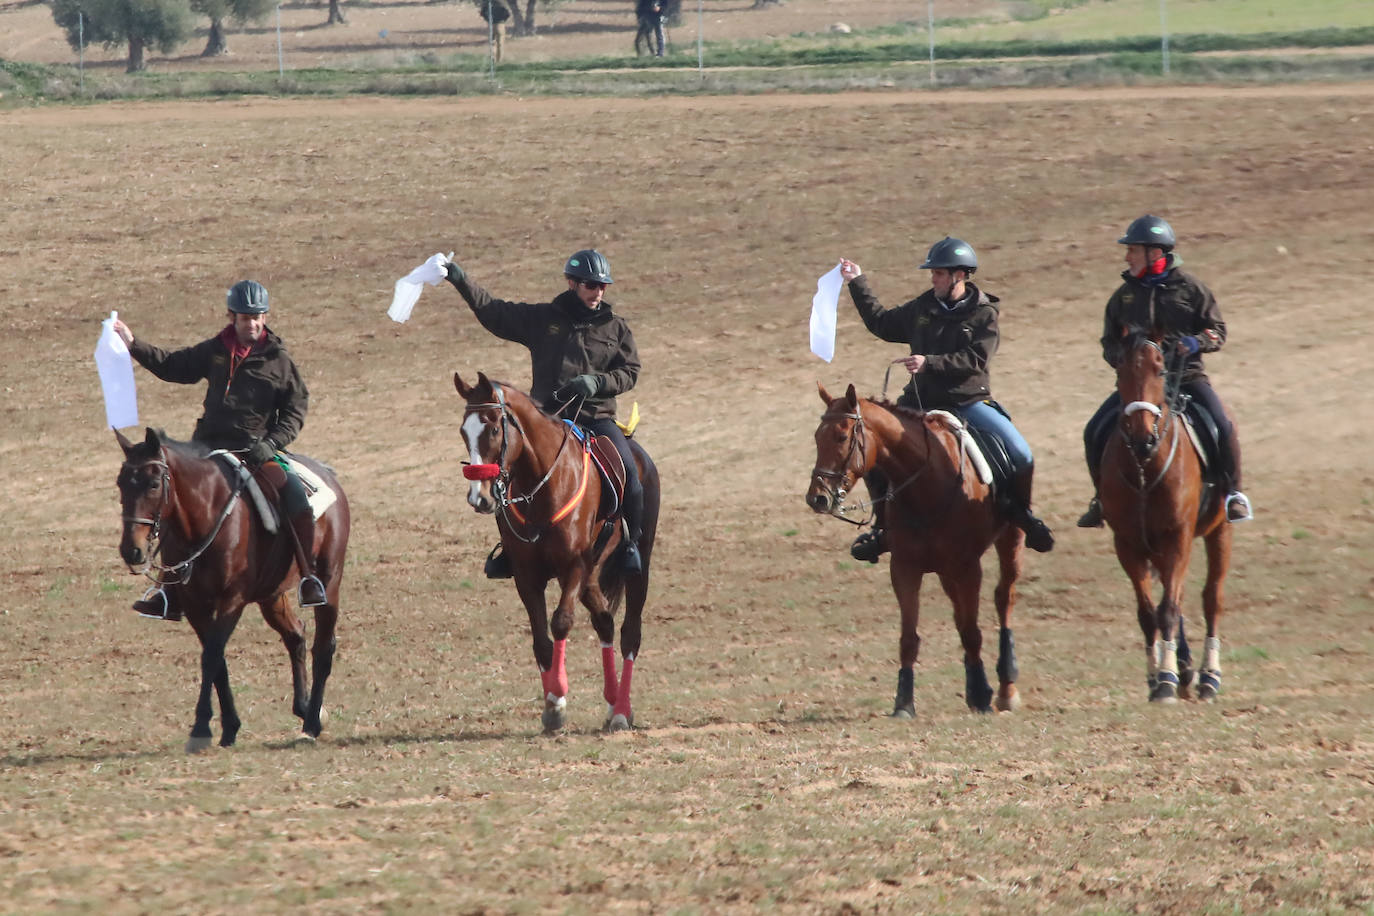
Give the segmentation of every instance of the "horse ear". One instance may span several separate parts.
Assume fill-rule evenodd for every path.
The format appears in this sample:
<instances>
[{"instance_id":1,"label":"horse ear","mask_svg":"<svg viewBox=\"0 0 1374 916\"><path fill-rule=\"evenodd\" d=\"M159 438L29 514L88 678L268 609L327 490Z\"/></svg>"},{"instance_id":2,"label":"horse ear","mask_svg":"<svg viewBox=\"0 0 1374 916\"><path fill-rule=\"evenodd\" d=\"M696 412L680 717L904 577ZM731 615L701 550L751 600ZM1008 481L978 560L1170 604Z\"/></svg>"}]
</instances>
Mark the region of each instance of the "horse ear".
<instances>
[{"instance_id":1,"label":"horse ear","mask_svg":"<svg viewBox=\"0 0 1374 916\"><path fill-rule=\"evenodd\" d=\"M113 429L118 443L127 457L135 445L117 429Z\"/></svg>"},{"instance_id":2,"label":"horse ear","mask_svg":"<svg viewBox=\"0 0 1374 916\"><path fill-rule=\"evenodd\" d=\"M147 427L144 444L156 451L161 450L161 443L158 431L151 427Z\"/></svg>"},{"instance_id":3,"label":"horse ear","mask_svg":"<svg viewBox=\"0 0 1374 916\"><path fill-rule=\"evenodd\" d=\"M818 379L817 384L820 398L824 404L828 406L833 399L823 384Z\"/></svg>"},{"instance_id":4,"label":"horse ear","mask_svg":"<svg viewBox=\"0 0 1374 916\"><path fill-rule=\"evenodd\" d=\"M478 375L478 380L477 385L474 386L474 390L478 388L483 388L487 390L492 390L492 383L485 373L479 370Z\"/></svg>"},{"instance_id":5,"label":"horse ear","mask_svg":"<svg viewBox=\"0 0 1374 916\"><path fill-rule=\"evenodd\" d=\"M455 387L460 396L466 398L468 393L471 389L463 382L459 373L455 371L453 377Z\"/></svg>"},{"instance_id":6,"label":"horse ear","mask_svg":"<svg viewBox=\"0 0 1374 916\"><path fill-rule=\"evenodd\" d=\"M852 383L848 385L845 397L851 408L857 408L858 404L858 398L856 390Z\"/></svg>"}]
</instances>

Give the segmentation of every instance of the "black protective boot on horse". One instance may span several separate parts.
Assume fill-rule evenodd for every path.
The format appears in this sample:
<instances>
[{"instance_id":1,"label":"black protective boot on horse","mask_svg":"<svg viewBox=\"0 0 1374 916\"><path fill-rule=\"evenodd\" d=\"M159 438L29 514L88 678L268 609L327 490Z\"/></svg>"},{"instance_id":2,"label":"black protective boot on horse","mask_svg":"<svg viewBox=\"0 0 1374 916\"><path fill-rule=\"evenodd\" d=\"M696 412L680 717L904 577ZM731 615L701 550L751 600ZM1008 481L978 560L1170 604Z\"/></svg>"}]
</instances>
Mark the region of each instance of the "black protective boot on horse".
<instances>
[{"instance_id":1,"label":"black protective boot on horse","mask_svg":"<svg viewBox=\"0 0 1374 916\"><path fill-rule=\"evenodd\" d=\"M885 533L886 497L888 489L886 478L880 473L872 472L864 478L869 491L874 514L874 519L872 529L859 535L851 545L850 552L853 558L860 561L876 564L881 556L888 551Z\"/></svg>"},{"instance_id":2,"label":"black protective boot on horse","mask_svg":"<svg viewBox=\"0 0 1374 916\"><path fill-rule=\"evenodd\" d=\"M1005 507L1008 519L1025 533L1025 545L1034 551L1043 553L1051 551L1054 545L1054 539L1049 527L1030 510L1031 502L1033 471L1033 466L1018 470L1011 479Z\"/></svg>"}]
</instances>

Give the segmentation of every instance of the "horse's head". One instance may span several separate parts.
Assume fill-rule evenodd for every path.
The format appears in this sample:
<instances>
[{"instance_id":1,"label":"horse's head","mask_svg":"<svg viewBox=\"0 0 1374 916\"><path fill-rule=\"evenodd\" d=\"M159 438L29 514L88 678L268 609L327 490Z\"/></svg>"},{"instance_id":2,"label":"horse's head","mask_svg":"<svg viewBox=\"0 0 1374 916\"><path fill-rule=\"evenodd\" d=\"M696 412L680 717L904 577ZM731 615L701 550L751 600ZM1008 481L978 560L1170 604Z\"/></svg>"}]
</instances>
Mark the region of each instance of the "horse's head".
<instances>
[{"instance_id":1,"label":"horse's head","mask_svg":"<svg viewBox=\"0 0 1374 916\"><path fill-rule=\"evenodd\" d=\"M1123 332L1123 356L1117 367L1117 390L1122 404L1121 433L1138 459L1145 459L1158 448L1168 408L1165 351L1161 332L1128 327Z\"/></svg>"},{"instance_id":2,"label":"horse's head","mask_svg":"<svg viewBox=\"0 0 1374 916\"><path fill-rule=\"evenodd\" d=\"M149 427L143 442L135 444L116 430L115 434L125 456L117 479L122 511L122 534L119 549L121 556L131 570L137 571L148 563L151 555L150 543L157 539L166 513L174 497L171 486L170 474L160 434Z\"/></svg>"},{"instance_id":3,"label":"horse's head","mask_svg":"<svg viewBox=\"0 0 1374 916\"><path fill-rule=\"evenodd\" d=\"M455 371L453 384L465 401L464 416L461 428L470 457L470 463L465 466L463 473L470 483L468 502L478 513L489 514L496 510L500 494L492 492L494 487L504 489L508 482L511 464L519 455L524 439L519 422L511 411L508 401L509 389L479 372L477 382L469 387Z\"/></svg>"},{"instance_id":4,"label":"horse's head","mask_svg":"<svg viewBox=\"0 0 1374 916\"><path fill-rule=\"evenodd\" d=\"M815 512L833 514L841 512L846 495L872 466L873 457L866 445L864 422L855 388L850 383L844 397L833 398L822 384L818 383L819 396L826 408L815 434L817 458L806 497L807 503Z\"/></svg>"}]
</instances>

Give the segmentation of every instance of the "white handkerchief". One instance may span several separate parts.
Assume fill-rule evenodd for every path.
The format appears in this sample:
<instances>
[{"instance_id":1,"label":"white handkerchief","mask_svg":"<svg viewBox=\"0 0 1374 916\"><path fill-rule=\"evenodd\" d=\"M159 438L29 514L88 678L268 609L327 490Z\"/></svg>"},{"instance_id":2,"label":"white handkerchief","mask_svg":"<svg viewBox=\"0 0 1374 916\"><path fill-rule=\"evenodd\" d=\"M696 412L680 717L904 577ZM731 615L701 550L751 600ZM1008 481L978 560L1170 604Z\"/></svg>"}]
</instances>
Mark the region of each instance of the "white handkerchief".
<instances>
[{"instance_id":1,"label":"white handkerchief","mask_svg":"<svg viewBox=\"0 0 1374 916\"><path fill-rule=\"evenodd\" d=\"M386 314L396 322L404 322L408 320L425 284L433 286L443 281L447 275L446 265L449 259L437 252L405 277L396 281L393 300Z\"/></svg>"},{"instance_id":2,"label":"white handkerchief","mask_svg":"<svg viewBox=\"0 0 1374 916\"><path fill-rule=\"evenodd\" d=\"M833 360L835 344L838 303L839 295L844 283L838 263L833 269L818 279L816 292L813 298L810 320L810 350L828 363Z\"/></svg>"},{"instance_id":3,"label":"white handkerchief","mask_svg":"<svg viewBox=\"0 0 1374 916\"><path fill-rule=\"evenodd\" d=\"M102 387L108 426L116 429L138 425L138 417L135 385L131 355L123 341L113 329L113 324L117 317L117 312L112 311L109 318L102 322L102 331L95 349L94 355Z\"/></svg>"}]
</instances>

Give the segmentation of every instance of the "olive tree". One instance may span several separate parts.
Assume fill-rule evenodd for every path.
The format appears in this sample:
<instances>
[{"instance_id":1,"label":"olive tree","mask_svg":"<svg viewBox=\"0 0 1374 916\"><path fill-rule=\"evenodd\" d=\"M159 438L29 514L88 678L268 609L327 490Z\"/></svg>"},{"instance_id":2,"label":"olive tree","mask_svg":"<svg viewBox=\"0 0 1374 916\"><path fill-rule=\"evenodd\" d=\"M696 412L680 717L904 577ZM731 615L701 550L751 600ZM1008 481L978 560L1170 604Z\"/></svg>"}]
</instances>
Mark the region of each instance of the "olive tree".
<instances>
[{"instance_id":1,"label":"olive tree","mask_svg":"<svg viewBox=\"0 0 1374 916\"><path fill-rule=\"evenodd\" d=\"M170 53L191 35L192 16L188 0L50 0L54 20L64 31L70 45L77 49L83 40L86 44L99 43L110 49L128 44L127 72L133 73L145 69L144 51L148 47L153 47L164 54Z\"/></svg>"},{"instance_id":2,"label":"olive tree","mask_svg":"<svg viewBox=\"0 0 1374 916\"><path fill-rule=\"evenodd\" d=\"M211 22L207 44L201 55L206 57L226 54L228 50L227 39L224 21L229 18L240 24L252 21L260 21L275 9L277 0L190 0L191 9L208 17Z\"/></svg>"}]
</instances>

